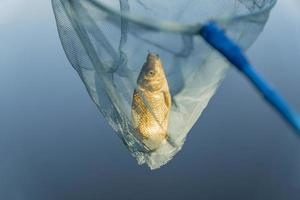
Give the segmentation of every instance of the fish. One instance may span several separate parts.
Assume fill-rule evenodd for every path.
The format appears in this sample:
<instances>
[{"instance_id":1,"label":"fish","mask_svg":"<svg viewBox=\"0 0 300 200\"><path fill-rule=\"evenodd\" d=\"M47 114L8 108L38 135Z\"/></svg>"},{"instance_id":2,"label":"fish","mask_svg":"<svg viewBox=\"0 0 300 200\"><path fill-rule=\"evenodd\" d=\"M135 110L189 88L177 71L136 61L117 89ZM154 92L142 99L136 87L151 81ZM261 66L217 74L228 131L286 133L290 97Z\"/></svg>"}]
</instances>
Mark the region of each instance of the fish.
<instances>
[{"instance_id":1,"label":"fish","mask_svg":"<svg viewBox=\"0 0 300 200\"><path fill-rule=\"evenodd\" d=\"M132 123L136 133L136 135L143 143L147 147L151 150L157 149L163 143L165 143L168 137L168 131L169 117L172 103L168 83L160 57L157 54L150 52L147 56L146 62L144 63L137 79L137 86L133 93L131 112Z\"/></svg>"}]
</instances>

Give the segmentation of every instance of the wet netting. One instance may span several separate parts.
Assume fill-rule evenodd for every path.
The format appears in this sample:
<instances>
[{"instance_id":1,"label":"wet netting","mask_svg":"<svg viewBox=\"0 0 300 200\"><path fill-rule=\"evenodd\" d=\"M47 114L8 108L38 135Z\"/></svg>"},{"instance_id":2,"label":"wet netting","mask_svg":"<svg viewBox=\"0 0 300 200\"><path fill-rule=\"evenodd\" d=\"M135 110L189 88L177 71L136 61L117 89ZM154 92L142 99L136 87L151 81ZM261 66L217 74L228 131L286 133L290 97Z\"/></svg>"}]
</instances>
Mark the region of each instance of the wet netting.
<instances>
[{"instance_id":1,"label":"wet netting","mask_svg":"<svg viewBox=\"0 0 300 200\"><path fill-rule=\"evenodd\" d=\"M227 35L245 50L253 43L263 28L268 18L269 12L277 0L175 0L171 1L149 0L52 0L53 7L62 44L68 59L83 81L89 94L105 118L140 164L146 163L151 169L156 169L165 164L181 149L187 135L190 130L199 117L225 76L229 63L222 55L208 44L199 33L203 24L212 20L225 30Z\"/></svg>"}]
</instances>

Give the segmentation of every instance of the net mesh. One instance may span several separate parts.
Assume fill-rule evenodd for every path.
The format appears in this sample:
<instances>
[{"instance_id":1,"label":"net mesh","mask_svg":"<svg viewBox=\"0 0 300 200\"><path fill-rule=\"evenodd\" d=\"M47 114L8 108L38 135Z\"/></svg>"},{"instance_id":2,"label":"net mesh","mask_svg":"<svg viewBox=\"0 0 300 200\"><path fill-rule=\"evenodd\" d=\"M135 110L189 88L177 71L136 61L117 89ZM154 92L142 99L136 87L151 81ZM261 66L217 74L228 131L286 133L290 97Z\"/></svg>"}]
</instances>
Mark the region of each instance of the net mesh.
<instances>
[{"instance_id":1,"label":"net mesh","mask_svg":"<svg viewBox=\"0 0 300 200\"><path fill-rule=\"evenodd\" d=\"M229 65L222 56L209 46L197 33L203 23L214 18L225 30L227 34L240 45L243 49L247 49L254 41L263 28L275 0L191 0L185 1L175 0L171 3L167 1L155 0L112 0L108 1L84 0L52 0L53 7L62 44L68 59L83 81L89 94L105 118L140 164L147 163L151 169L156 169L170 160L181 148L189 131L199 117L220 84L225 75ZM137 85L137 78L149 52L159 53L165 71L172 98L172 104L169 121L167 142L155 150L151 150L135 137L135 130L132 125L131 116L132 95Z\"/></svg>"}]
</instances>

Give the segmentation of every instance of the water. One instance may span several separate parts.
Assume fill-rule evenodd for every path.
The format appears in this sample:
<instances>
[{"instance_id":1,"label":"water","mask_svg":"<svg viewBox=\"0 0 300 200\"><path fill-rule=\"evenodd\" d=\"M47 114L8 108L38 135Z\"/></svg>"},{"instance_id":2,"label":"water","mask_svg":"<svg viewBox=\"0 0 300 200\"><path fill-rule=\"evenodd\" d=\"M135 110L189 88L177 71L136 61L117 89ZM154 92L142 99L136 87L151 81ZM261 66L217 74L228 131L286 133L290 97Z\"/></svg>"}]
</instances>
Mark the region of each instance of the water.
<instances>
[{"instance_id":1,"label":"water","mask_svg":"<svg viewBox=\"0 0 300 200\"><path fill-rule=\"evenodd\" d=\"M71 67L65 57L58 38L50 3L46 1L30 0L26 4L20 5L16 12L0 22L1 27L0 36L2 44L0 51L0 64L2 71L0 75L0 89L1 93L0 104L0 199L25 200L50 200L83 199L87 200L106 199L197 199L212 200L216 199L297 200L300 194L300 141L287 126L259 96L242 76L233 69L189 135L182 151L167 165L156 171L151 171L146 167L139 167L118 138L104 120L90 99L76 73ZM299 3L291 0L279 1L273 11L264 31L248 53L250 59L260 72L273 83L292 105L300 111L299 91L300 57L300 24ZM15 9L8 4L1 10Z\"/></svg>"}]
</instances>

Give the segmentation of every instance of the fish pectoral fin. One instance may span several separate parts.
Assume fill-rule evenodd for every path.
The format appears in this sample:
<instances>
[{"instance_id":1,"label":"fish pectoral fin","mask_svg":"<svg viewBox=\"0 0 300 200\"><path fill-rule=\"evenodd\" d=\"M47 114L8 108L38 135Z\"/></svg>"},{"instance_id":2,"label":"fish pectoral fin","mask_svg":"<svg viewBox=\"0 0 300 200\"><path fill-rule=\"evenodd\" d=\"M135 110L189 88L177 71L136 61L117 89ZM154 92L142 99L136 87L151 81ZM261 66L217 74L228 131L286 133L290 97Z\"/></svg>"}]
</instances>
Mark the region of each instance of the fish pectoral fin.
<instances>
[{"instance_id":1,"label":"fish pectoral fin","mask_svg":"<svg viewBox=\"0 0 300 200\"><path fill-rule=\"evenodd\" d=\"M139 101L140 97L138 91L136 90L135 89L133 93L132 106L132 110L135 110L139 108Z\"/></svg>"},{"instance_id":2,"label":"fish pectoral fin","mask_svg":"<svg viewBox=\"0 0 300 200\"><path fill-rule=\"evenodd\" d=\"M171 96L169 92L167 91L164 92L164 97L165 103L168 109L168 112L170 110L171 106Z\"/></svg>"},{"instance_id":3,"label":"fish pectoral fin","mask_svg":"<svg viewBox=\"0 0 300 200\"><path fill-rule=\"evenodd\" d=\"M140 116L142 112L142 110L140 106L142 105L140 105L141 101L141 98L138 92L136 91L138 90L134 90L132 103L131 112L132 122L134 127L136 128L138 125L140 120Z\"/></svg>"}]
</instances>

